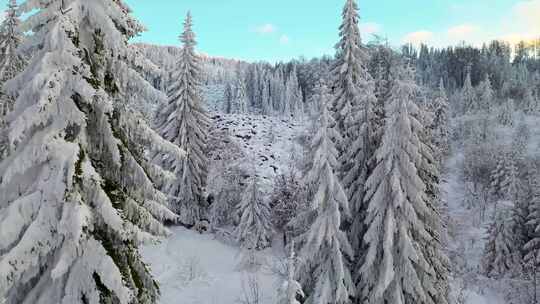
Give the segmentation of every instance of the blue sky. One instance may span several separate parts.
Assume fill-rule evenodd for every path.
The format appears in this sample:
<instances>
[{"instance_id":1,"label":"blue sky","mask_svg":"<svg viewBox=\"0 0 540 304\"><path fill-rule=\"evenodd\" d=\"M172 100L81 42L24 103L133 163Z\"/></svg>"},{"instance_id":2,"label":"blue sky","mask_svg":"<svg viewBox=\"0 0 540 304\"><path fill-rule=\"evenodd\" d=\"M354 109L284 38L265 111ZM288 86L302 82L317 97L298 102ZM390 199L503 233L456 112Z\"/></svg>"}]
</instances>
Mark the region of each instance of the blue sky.
<instances>
[{"instance_id":1,"label":"blue sky","mask_svg":"<svg viewBox=\"0 0 540 304\"><path fill-rule=\"evenodd\" d=\"M308 58L325 54L333 54L333 46L337 40L340 15L344 0L275 0L269 1L243 0L125 0L132 8L135 15L149 28L138 40L155 44L177 45L182 21L187 11L192 10L200 51L210 55L252 60L267 60L271 61L286 60L303 55ZM514 41L520 38L528 39L540 35L540 0L359 0L364 41L369 39L372 32L388 37L391 43L396 46L406 42L418 43L423 42L439 46L454 44L464 40L475 45L496 38ZM5 5L6 0L0 0L0 4Z\"/></svg>"}]
</instances>

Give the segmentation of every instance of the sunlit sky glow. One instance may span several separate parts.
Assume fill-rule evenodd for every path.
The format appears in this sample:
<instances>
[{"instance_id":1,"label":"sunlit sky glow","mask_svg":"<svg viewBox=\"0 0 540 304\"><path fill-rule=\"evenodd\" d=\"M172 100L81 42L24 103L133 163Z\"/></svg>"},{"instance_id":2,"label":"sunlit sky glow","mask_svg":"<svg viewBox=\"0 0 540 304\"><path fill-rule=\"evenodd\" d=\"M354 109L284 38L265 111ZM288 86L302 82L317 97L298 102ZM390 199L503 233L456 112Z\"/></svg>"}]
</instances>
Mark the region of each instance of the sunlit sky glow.
<instances>
[{"instance_id":1,"label":"sunlit sky glow","mask_svg":"<svg viewBox=\"0 0 540 304\"><path fill-rule=\"evenodd\" d=\"M166 45L179 45L178 36L181 30L181 23L187 11L192 10L200 51L210 55L250 60L286 60L301 56L308 58L325 54L333 54L333 47L337 40L340 15L344 0L282 0L264 1L242 0L125 0L132 8L136 16L149 28L137 41ZM417 44L424 42L437 46L455 45L463 41L477 45L493 39L504 39L512 42L540 37L540 0L407 0L359 0L363 41L370 40L373 34L387 37L392 45L397 46L406 42ZM7 0L0 0L0 5L5 6Z\"/></svg>"}]
</instances>

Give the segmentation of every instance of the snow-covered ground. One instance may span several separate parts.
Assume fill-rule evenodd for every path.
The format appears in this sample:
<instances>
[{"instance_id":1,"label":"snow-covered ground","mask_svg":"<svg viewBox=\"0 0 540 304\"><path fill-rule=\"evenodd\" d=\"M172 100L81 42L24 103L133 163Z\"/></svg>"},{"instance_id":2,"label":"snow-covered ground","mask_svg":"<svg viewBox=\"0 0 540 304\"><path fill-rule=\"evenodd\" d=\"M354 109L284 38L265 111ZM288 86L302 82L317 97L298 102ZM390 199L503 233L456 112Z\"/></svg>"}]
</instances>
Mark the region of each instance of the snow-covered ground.
<instances>
[{"instance_id":1,"label":"snow-covered ground","mask_svg":"<svg viewBox=\"0 0 540 304\"><path fill-rule=\"evenodd\" d=\"M143 259L150 265L152 273L160 285L161 295L160 304L249 304L244 297L253 298L253 282L257 283L260 294L260 304L276 304L277 290L283 279L279 274L284 272L283 248L279 241L275 241L272 248L261 252L266 262L261 269L253 273L238 270L237 266L242 255L238 246L223 242L211 234L202 234L179 227L171 228L172 236L158 245L146 246L142 248ZM281 118L250 114L213 114L214 130L212 134L229 143L221 146L212 152L212 161L216 162L225 153L233 153L232 161L249 172L254 168L267 194L271 191L275 177L289 170L295 158L304 153L298 139L305 132L304 122L285 120Z\"/></svg>"},{"instance_id":2,"label":"snow-covered ground","mask_svg":"<svg viewBox=\"0 0 540 304\"><path fill-rule=\"evenodd\" d=\"M458 262L466 270L462 273L452 273L453 278L451 283L452 289L452 295L455 300L463 301L465 302L456 302L462 304L505 304L501 296L494 290L487 289L482 283L486 280L479 274L481 263L481 256L484 248L486 233L486 223L479 223L477 212L466 208L464 199L465 187L463 183L462 175L461 171L463 158L463 154L458 151L448 159L441 187L444 200L448 203L449 221L448 227L449 231L448 251L454 263L451 267L455 270Z\"/></svg>"},{"instance_id":3,"label":"snow-covered ground","mask_svg":"<svg viewBox=\"0 0 540 304\"><path fill-rule=\"evenodd\" d=\"M143 259L148 263L155 278L159 283L162 296L160 300L160 304L229 304L246 303L244 296L253 297L253 287L258 290L261 304L274 304L278 287L281 282L280 276L275 273L274 268L270 267L280 254L280 250L275 248L264 251L263 255L267 257L268 265L255 272L238 271L237 267L241 254L238 247L225 244L210 234L202 234L180 227L173 227L172 236L158 245L142 247Z\"/></svg>"}]
</instances>

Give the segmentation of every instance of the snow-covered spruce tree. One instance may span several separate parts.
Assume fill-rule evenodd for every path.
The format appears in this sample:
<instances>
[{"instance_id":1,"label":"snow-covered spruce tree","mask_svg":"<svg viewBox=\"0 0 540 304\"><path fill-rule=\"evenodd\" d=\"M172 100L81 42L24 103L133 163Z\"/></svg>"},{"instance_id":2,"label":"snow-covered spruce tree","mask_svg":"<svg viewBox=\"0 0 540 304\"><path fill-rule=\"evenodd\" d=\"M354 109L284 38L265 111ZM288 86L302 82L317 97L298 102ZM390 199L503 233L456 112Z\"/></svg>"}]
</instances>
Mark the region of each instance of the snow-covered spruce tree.
<instances>
[{"instance_id":1,"label":"snow-covered spruce tree","mask_svg":"<svg viewBox=\"0 0 540 304\"><path fill-rule=\"evenodd\" d=\"M25 59L18 50L22 40L22 35L20 31L20 22L17 10L18 10L18 6L16 0L10 0L8 6L5 17L5 19L0 26L0 116L4 115L11 109L14 96L6 96L2 87L7 81L15 77L25 67Z\"/></svg>"},{"instance_id":2,"label":"snow-covered spruce tree","mask_svg":"<svg viewBox=\"0 0 540 304\"><path fill-rule=\"evenodd\" d=\"M489 113L491 109L494 105L495 100L494 99L494 94L495 94L492 88L491 81L489 77L490 76L486 74L485 79L478 87L479 99L479 105L478 103L479 110Z\"/></svg>"},{"instance_id":3,"label":"snow-covered spruce tree","mask_svg":"<svg viewBox=\"0 0 540 304\"><path fill-rule=\"evenodd\" d=\"M527 88L525 92L525 94L523 102L523 108L525 112L529 114L534 114L533 115L538 113L540 109L540 105L537 98L535 97L534 92L532 88Z\"/></svg>"},{"instance_id":4,"label":"snow-covered spruce tree","mask_svg":"<svg viewBox=\"0 0 540 304\"><path fill-rule=\"evenodd\" d=\"M287 280L283 282L282 286L278 290L278 300L277 304L300 304L296 297L305 297L301 284L295 280L296 270L296 265L295 246L293 241L289 246L290 253L287 262Z\"/></svg>"},{"instance_id":5,"label":"snow-covered spruce tree","mask_svg":"<svg viewBox=\"0 0 540 304\"><path fill-rule=\"evenodd\" d=\"M12 113L8 116L10 145L14 152L0 164L0 297L8 304L39 304L156 303L159 290L137 250L138 243L169 234L160 222L177 220L176 215L168 209L166 197L154 187L167 181L172 176L146 160L145 149L167 152L171 158L182 160L184 152L157 135L121 100L124 94L117 85L115 75L129 73L137 75L123 59L132 57L133 50L127 42L144 28L130 15L130 9L120 0L59 0L41 1L29 0L21 3L21 11L32 14L24 21L22 29L32 34L24 46L35 50L28 67L5 85L7 95L19 92ZM148 85L140 76L132 78L142 86Z\"/></svg>"},{"instance_id":6,"label":"snow-covered spruce tree","mask_svg":"<svg viewBox=\"0 0 540 304\"><path fill-rule=\"evenodd\" d=\"M335 47L337 52L335 64L332 69L334 93L335 98L331 106L337 125L337 131L344 136L345 140L343 146L350 146L350 141L346 137L359 135L360 129L364 121L357 122L353 112L356 111L366 112L363 110L372 111L374 85L366 67L369 56L367 51L362 45L359 27L359 19L358 6L356 0L346 0L342 15L343 20L340 29L340 40ZM356 129L356 134L347 134L354 129ZM352 127L353 124L357 124L356 128Z\"/></svg>"},{"instance_id":7,"label":"snow-covered spruce tree","mask_svg":"<svg viewBox=\"0 0 540 304\"><path fill-rule=\"evenodd\" d=\"M285 104L286 102L286 111L285 115L299 117L303 115L303 97L299 85L296 68L293 68L286 83L285 91L286 97Z\"/></svg>"},{"instance_id":8,"label":"snow-covered spruce tree","mask_svg":"<svg viewBox=\"0 0 540 304\"><path fill-rule=\"evenodd\" d=\"M25 60L18 50L20 44L22 40L21 34L19 29L20 23L17 11L18 6L15 0L10 0L7 9L5 19L0 26L0 160L6 157L8 153L8 133L6 121L6 116L12 109L15 96L11 96L4 93L3 86L5 82L15 77L24 68Z\"/></svg>"},{"instance_id":9,"label":"snow-covered spruce tree","mask_svg":"<svg viewBox=\"0 0 540 304\"><path fill-rule=\"evenodd\" d=\"M509 99L500 107L497 119L500 124L504 126L513 126L514 122L514 112L515 108L514 101L513 99Z\"/></svg>"},{"instance_id":10,"label":"snow-covered spruce tree","mask_svg":"<svg viewBox=\"0 0 540 304\"><path fill-rule=\"evenodd\" d=\"M485 275L491 278L500 279L500 278L514 275L513 271L517 271L520 265L519 250L521 249L515 247L512 221L509 220L509 215L506 210L498 211L498 212L496 217L488 229L488 237L486 242L482 259L482 265Z\"/></svg>"},{"instance_id":11,"label":"snow-covered spruce tree","mask_svg":"<svg viewBox=\"0 0 540 304\"><path fill-rule=\"evenodd\" d=\"M271 219L271 210L261 191L257 176L252 176L239 204L237 208L240 215L240 222L235 230L236 240L240 243L242 248L249 250L261 250L270 247L273 229Z\"/></svg>"},{"instance_id":12,"label":"snow-covered spruce tree","mask_svg":"<svg viewBox=\"0 0 540 304\"><path fill-rule=\"evenodd\" d=\"M462 108L463 114L473 114L479 110L479 106L477 98L476 93L472 85L471 76L470 70L466 76L465 82L463 87L461 91L461 98Z\"/></svg>"},{"instance_id":13,"label":"snow-covered spruce tree","mask_svg":"<svg viewBox=\"0 0 540 304\"><path fill-rule=\"evenodd\" d=\"M375 135L375 120L374 107L377 100L374 93L375 84L367 69L368 56L361 43L358 25L358 7L355 0L347 0L343 12L343 21L340 31L341 40L337 46L337 61L333 71L336 81L333 85L336 89L335 99L333 105L337 124L344 139L341 147L342 153L340 159L343 186L346 191L352 214L353 221L349 236L355 255L360 255L365 226L365 207L364 203L365 183L370 172L369 163L373 155L376 146ZM359 272L356 270L352 272L357 277Z\"/></svg>"},{"instance_id":14,"label":"snow-covered spruce tree","mask_svg":"<svg viewBox=\"0 0 540 304\"><path fill-rule=\"evenodd\" d=\"M350 216L348 200L335 171L338 164L338 152L333 141L341 140L340 134L334 129L335 123L328 109L328 105L324 104L318 121L319 129L312 141L313 164L307 176L307 183L314 186L315 191L310 209L305 212L310 217L314 215L314 219L307 231L298 238L299 242L302 246L300 253L301 264L298 270L300 280L308 296L305 303L312 304L324 304L333 303L338 304L349 303L349 298L354 295L354 287L349 268L349 260L353 254L352 249L345 232L341 228L342 222ZM316 214L310 213L312 209Z\"/></svg>"},{"instance_id":15,"label":"snow-covered spruce tree","mask_svg":"<svg viewBox=\"0 0 540 304\"><path fill-rule=\"evenodd\" d=\"M529 207L528 223L532 232L532 236L531 238L524 247L524 261L529 265L533 266L534 270L540 268L540 177L537 170L532 170L535 171L531 177L530 186Z\"/></svg>"},{"instance_id":16,"label":"snow-covered spruce tree","mask_svg":"<svg viewBox=\"0 0 540 304\"><path fill-rule=\"evenodd\" d=\"M419 175L429 150L421 140L423 127L417 119L420 110L413 100L417 88L414 82L414 72L407 68L399 71L394 83L386 110L387 115L382 142L376 153L377 164L367 181L366 201L368 204L366 222L367 228L364 239L366 248L365 256L360 270L359 301L376 304L391 303L447 303L447 274L430 262L437 259L442 260L446 259L439 247L431 245L441 241L436 237L441 231L430 231L435 227L432 223L437 221L436 209L426 193L428 187Z\"/></svg>"},{"instance_id":17,"label":"snow-covered spruce tree","mask_svg":"<svg viewBox=\"0 0 540 304\"><path fill-rule=\"evenodd\" d=\"M496 162L496 166L492 171L490 177L490 183L491 193L496 199L500 199L504 196L504 192L502 190L502 185L506 175L506 167L507 159L509 158L508 153L503 153L498 156Z\"/></svg>"},{"instance_id":18,"label":"snow-covered spruce tree","mask_svg":"<svg viewBox=\"0 0 540 304\"><path fill-rule=\"evenodd\" d=\"M231 113L240 114L244 114L248 112L248 100L245 83L242 79L238 79L236 83L234 93L234 97L232 101L232 109Z\"/></svg>"},{"instance_id":19,"label":"snow-covered spruce tree","mask_svg":"<svg viewBox=\"0 0 540 304\"><path fill-rule=\"evenodd\" d=\"M156 160L166 168L170 168L177 174L177 182L165 188L172 200L171 206L180 217L180 221L186 225L192 225L199 221L204 210L205 192L207 180L208 163L207 150L208 131L210 123L210 119L204 105L200 92L199 83L201 75L200 59L195 51L196 42L194 33L192 29L192 17L188 11L184 24L184 30L180 38L183 46L178 59L178 68L173 76L173 82L168 91L168 103L157 112L156 123L159 133L166 139L186 151L187 157L180 163L176 163L174 159L161 155L157 155Z\"/></svg>"},{"instance_id":20,"label":"snow-covered spruce tree","mask_svg":"<svg viewBox=\"0 0 540 304\"><path fill-rule=\"evenodd\" d=\"M434 115L431 128L432 132L432 137L437 150L438 161L442 163L442 158L450 154L450 137L449 114L449 107L448 100L445 89L443 79L441 78L439 86L439 90L437 95L433 103L432 108Z\"/></svg>"},{"instance_id":21,"label":"snow-covered spruce tree","mask_svg":"<svg viewBox=\"0 0 540 304\"><path fill-rule=\"evenodd\" d=\"M514 151L514 156L517 162L523 162L527 153L531 138L531 131L524 115L521 115L517 125L515 128L512 140L512 147Z\"/></svg>"}]
</instances>

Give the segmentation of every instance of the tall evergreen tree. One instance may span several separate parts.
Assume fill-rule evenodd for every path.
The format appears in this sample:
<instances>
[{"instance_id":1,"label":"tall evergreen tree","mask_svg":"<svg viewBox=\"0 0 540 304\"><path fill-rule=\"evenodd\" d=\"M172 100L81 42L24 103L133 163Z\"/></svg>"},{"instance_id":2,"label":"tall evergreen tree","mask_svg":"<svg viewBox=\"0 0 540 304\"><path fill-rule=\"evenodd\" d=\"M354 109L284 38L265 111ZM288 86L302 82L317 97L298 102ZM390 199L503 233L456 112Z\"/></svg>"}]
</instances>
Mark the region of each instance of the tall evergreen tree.
<instances>
[{"instance_id":1,"label":"tall evergreen tree","mask_svg":"<svg viewBox=\"0 0 540 304\"><path fill-rule=\"evenodd\" d=\"M436 209L428 196L427 191L431 185L426 185L420 175L429 149L422 140L423 127L417 118L420 110L413 100L417 89L414 83L414 73L407 68L398 72L399 78L395 80L386 109L387 116L382 142L376 153L377 164L367 181L366 201L368 205L366 223L368 227L364 239L367 249L360 271L362 288L359 292L360 301L377 304L390 303L448 303L444 290L447 285L446 274L432 264L433 260L445 258L439 247L431 248L432 244L440 241L436 236L440 231L429 231L435 226L430 223L437 221Z\"/></svg>"},{"instance_id":2,"label":"tall evergreen tree","mask_svg":"<svg viewBox=\"0 0 540 304\"><path fill-rule=\"evenodd\" d=\"M491 278L499 279L503 277L508 277L513 275L520 265L519 250L516 245L515 240L515 235L513 231L513 223L508 218L508 212L504 210L505 211L498 211L497 216L491 224L488 230L488 236L483 255L482 264L484 273Z\"/></svg>"},{"instance_id":3,"label":"tall evergreen tree","mask_svg":"<svg viewBox=\"0 0 540 304\"><path fill-rule=\"evenodd\" d=\"M485 80L481 82L478 88L479 94L478 110L481 110L486 112L490 112L491 109L494 105L494 92L492 88L491 81L489 77L486 73Z\"/></svg>"},{"instance_id":4,"label":"tall evergreen tree","mask_svg":"<svg viewBox=\"0 0 540 304\"><path fill-rule=\"evenodd\" d=\"M249 250L261 250L269 247L271 243L272 233L271 211L267 201L263 197L257 177L253 176L249 182L249 184L244 193L241 201L238 206L238 210L240 215L240 222L235 231L237 241L241 244L242 248Z\"/></svg>"},{"instance_id":5,"label":"tall evergreen tree","mask_svg":"<svg viewBox=\"0 0 540 304\"><path fill-rule=\"evenodd\" d=\"M15 97L4 93L3 85L9 80L15 77L25 67L25 60L18 50L19 46L22 41L21 33L19 28L20 22L17 11L18 6L15 0L10 0L7 9L5 19L0 26L0 160L7 156L9 147L8 140L8 133L6 121L6 115L11 111Z\"/></svg>"},{"instance_id":6,"label":"tall evergreen tree","mask_svg":"<svg viewBox=\"0 0 540 304\"><path fill-rule=\"evenodd\" d=\"M369 56L366 49L362 46L359 25L359 21L358 6L355 0L346 0L342 15L343 20L340 29L340 40L335 47L337 52L335 64L332 70L334 82L333 87L335 91L333 93L335 97L332 104L332 108L337 125L337 130L345 137L353 136L358 134L348 134L353 124L357 124L356 119L352 114L357 110L364 112L363 110L373 111L372 107L374 86L366 68L367 61ZM343 144L347 146L347 138ZM356 129L360 128L358 125Z\"/></svg>"},{"instance_id":7,"label":"tall evergreen tree","mask_svg":"<svg viewBox=\"0 0 540 304\"><path fill-rule=\"evenodd\" d=\"M200 60L195 51L196 44L191 15L188 11L184 24L184 30L180 38L183 46L178 59L178 69L173 78L174 82L168 91L168 102L157 114L157 126L160 134L165 138L187 152L187 157L180 163L175 163L172 159L161 156L159 162L163 163L165 168L172 168L178 177L178 182L169 186L167 190L173 201L172 206L180 216L181 222L187 225L193 225L200 219L204 211L205 191L207 180L208 165L207 152L207 141L210 119L204 106L199 87L201 74Z\"/></svg>"},{"instance_id":8,"label":"tall evergreen tree","mask_svg":"<svg viewBox=\"0 0 540 304\"><path fill-rule=\"evenodd\" d=\"M185 153L160 137L147 126L142 118L122 101L127 93L122 90L115 75L128 75L141 87L152 88L131 66L127 59L143 60L127 42L144 28L131 16L129 7L122 0L58 0L40 1L28 0L21 3L21 11L32 14L22 25L32 34L24 47L35 50L29 66L5 86L7 94L14 96L18 93L14 108L8 119L12 153L0 165L0 296L6 303L37 304L68 303L78 304L99 303L156 303L159 290L137 250L139 242L154 240L169 233L160 221L176 221L176 215L168 209L165 195L157 190L155 185L167 182L170 174L151 164L143 151L161 151L180 161Z\"/></svg>"},{"instance_id":9,"label":"tall evergreen tree","mask_svg":"<svg viewBox=\"0 0 540 304\"><path fill-rule=\"evenodd\" d=\"M299 282L295 280L296 270L296 261L294 241L290 245L290 252L289 256L287 260L287 279L278 291L278 300L277 304L301 304L297 299L298 296L303 298L305 296L302 287Z\"/></svg>"},{"instance_id":10,"label":"tall evergreen tree","mask_svg":"<svg viewBox=\"0 0 540 304\"><path fill-rule=\"evenodd\" d=\"M478 102L477 98L476 93L472 85L471 77L471 73L472 72L468 71L463 87L461 91L461 100L464 114L474 114L479 108Z\"/></svg>"},{"instance_id":11,"label":"tall evergreen tree","mask_svg":"<svg viewBox=\"0 0 540 304\"><path fill-rule=\"evenodd\" d=\"M337 46L337 61L333 71L335 79L334 86L336 90L333 106L338 128L344 140L341 147L342 153L340 158L343 186L345 187L351 208L353 221L349 236L355 255L360 255L362 251L362 240L365 228L364 220L365 210L364 202L365 184L370 172L369 163L373 155L376 146L375 137L375 117L374 108L377 101L375 94L375 84L368 71L368 56L361 42L358 24L359 17L357 4L355 0L347 0L343 12L343 22L340 28L341 39ZM358 276L358 271L354 271L354 275Z\"/></svg>"},{"instance_id":12,"label":"tall evergreen tree","mask_svg":"<svg viewBox=\"0 0 540 304\"><path fill-rule=\"evenodd\" d=\"M434 139L434 143L437 149L438 158L439 162L442 162L442 157L447 156L450 152L450 143L449 108L448 99L444 85L443 79L441 78L439 86L439 91L433 103L433 114L434 116L431 129L432 129L432 138Z\"/></svg>"},{"instance_id":13,"label":"tall evergreen tree","mask_svg":"<svg viewBox=\"0 0 540 304\"><path fill-rule=\"evenodd\" d=\"M300 252L301 266L299 270L299 277L308 295L306 304L325 304L332 303L339 304L348 303L350 298L354 293L354 285L351 278L348 260L353 254L352 249L345 233L341 228L342 223L350 214L347 197L335 172L338 152L333 141L338 141L342 138L334 128L335 123L328 109L327 101L322 101L322 109L318 122L318 131L312 141L313 163L307 177L308 184L313 185L315 193L311 205L311 209L305 212L311 214L312 209L316 215L310 227L300 238L302 248Z\"/></svg>"}]
</instances>

